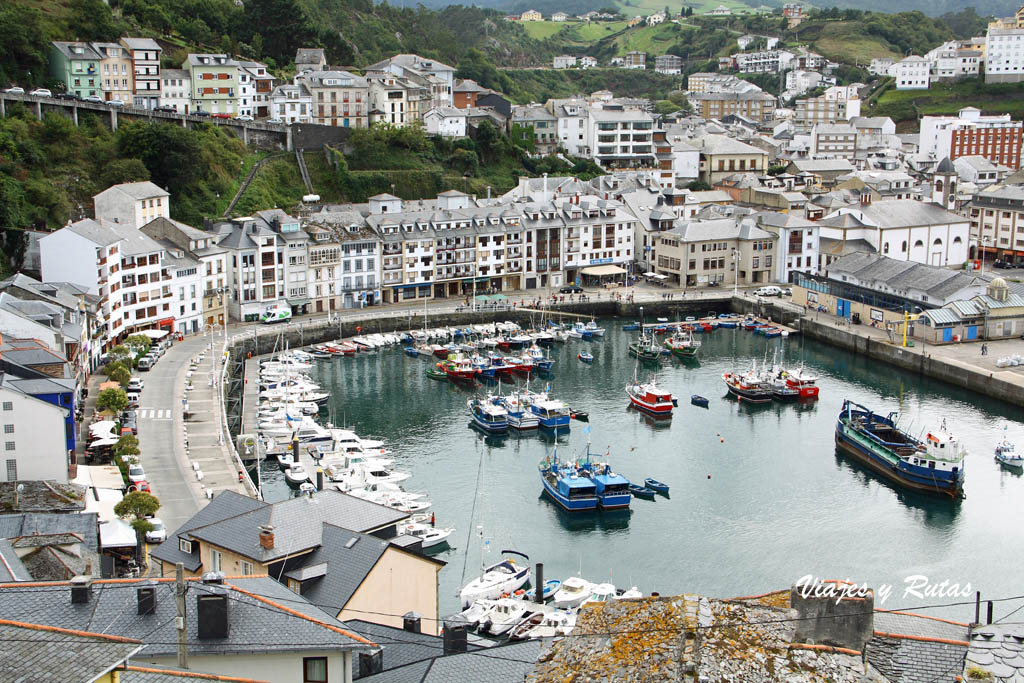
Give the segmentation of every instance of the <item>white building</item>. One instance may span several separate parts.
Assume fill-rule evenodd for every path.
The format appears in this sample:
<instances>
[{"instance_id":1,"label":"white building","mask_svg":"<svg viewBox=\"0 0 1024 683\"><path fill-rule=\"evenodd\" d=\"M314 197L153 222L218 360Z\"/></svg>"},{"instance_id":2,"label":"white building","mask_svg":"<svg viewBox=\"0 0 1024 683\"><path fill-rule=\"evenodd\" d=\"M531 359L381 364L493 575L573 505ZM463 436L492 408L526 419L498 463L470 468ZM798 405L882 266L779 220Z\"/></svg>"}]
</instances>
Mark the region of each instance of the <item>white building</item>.
<instances>
[{"instance_id":1,"label":"white building","mask_svg":"<svg viewBox=\"0 0 1024 683\"><path fill-rule=\"evenodd\" d=\"M270 115L272 120L276 119L286 124L301 123L310 123L312 119L312 95L304 84L300 83L295 85L286 84L276 87L270 96Z\"/></svg>"},{"instance_id":2,"label":"white building","mask_svg":"<svg viewBox=\"0 0 1024 683\"><path fill-rule=\"evenodd\" d=\"M578 63L579 67L584 69L597 67L598 63L597 59L595 57L584 55L579 58Z\"/></svg>"},{"instance_id":3,"label":"white building","mask_svg":"<svg viewBox=\"0 0 1024 683\"><path fill-rule=\"evenodd\" d=\"M978 108L966 107L959 111L957 116L923 116L920 123L918 158L937 162L946 157L955 161L960 156L982 155L993 162L1015 169L1019 168L1024 125L1021 121L1013 121L1009 114L983 116Z\"/></svg>"},{"instance_id":4,"label":"white building","mask_svg":"<svg viewBox=\"0 0 1024 683\"><path fill-rule=\"evenodd\" d=\"M962 48L958 41L949 41L928 52L923 56L930 64L931 81L955 80L966 78L974 78L978 76L982 55L981 51Z\"/></svg>"},{"instance_id":5,"label":"white building","mask_svg":"<svg viewBox=\"0 0 1024 683\"><path fill-rule=\"evenodd\" d=\"M881 58L873 58L868 67L868 72L872 75L881 76L885 76L889 75L889 71L895 61L890 57L883 57Z\"/></svg>"},{"instance_id":6,"label":"white building","mask_svg":"<svg viewBox=\"0 0 1024 683\"><path fill-rule=\"evenodd\" d=\"M791 213L766 212L757 214L758 227L779 236L776 251L774 280L778 282L792 282L792 274L796 272L807 272L816 273L819 260L819 230L817 224Z\"/></svg>"},{"instance_id":7,"label":"white building","mask_svg":"<svg viewBox=\"0 0 1024 683\"><path fill-rule=\"evenodd\" d=\"M467 118L465 110L452 107L442 107L432 109L423 116L424 127L427 133L444 137L459 138L466 136L466 130Z\"/></svg>"},{"instance_id":8,"label":"white building","mask_svg":"<svg viewBox=\"0 0 1024 683\"><path fill-rule=\"evenodd\" d=\"M563 69L572 68L577 65L577 57L570 55L561 55L553 58L553 69Z\"/></svg>"},{"instance_id":9,"label":"white building","mask_svg":"<svg viewBox=\"0 0 1024 683\"><path fill-rule=\"evenodd\" d=\"M897 90L920 89L928 89L930 81L930 63L922 57L915 55L911 55L898 62L894 63L890 68L889 75L893 76Z\"/></svg>"},{"instance_id":10,"label":"white building","mask_svg":"<svg viewBox=\"0 0 1024 683\"><path fill-rule=\"evenodd\" d=\"M399 54L367 67L363 73L387 71L398 77L419 78L425 83L429 83L430 93L430 107L447 106L454 106L454 80L455 68L435 60L424 58L414 54Z\"/></svg>"},{"instance_id":11,"label":"white building","mask_svg":"<svg viewBox=\"0 0 1024 683\"><path fill-rule=\"evenodd\" d=\"M24 380L0 372L0 420L3 424L3 438L4 482L45 480L67 483L70 460L66 438L66 427L67 409L58 406L28 394L22 385L43 382L47 380Z\"/></svg>"},{"instance_id":12,"label":"white building","mask_svg":"<svg viewBox=\"0 0 1024 683\"><path fill-rule=\"evenodd\" d=\"M654 26L658 25L662 23L666 20L666 15L664 11L660 11L646 17L645 21L648 26Z\"/></svg>"},{"instance_id":13,"label":"white building","mask_svg":"<svg viewBox=\"0 0 1024 683\"><path fill-rule=\"evenodd\" d=\"M676 55L668 54L664 55L660 55L655 58L655 72L668 75L678 75L682 73L682 58Z\"/></svg>"},{"instance_id":14,"label":"white building","mask_svg":"<svg viewBox=\"0 0 1024 683\"><path fill-rule=\"evenodd\" d=\"M653 140L654 119L650 114L641 110L605 106L599 107L592 107L589 112L587 137L588 146L592 153L593 158L603 165L615 167L649 165L654 163Z\"/></svg>"},{"instance_id":15,"label":"white building","mask_svg":"<svg viewBox=\"0 0 1024 683\"><path fill-rule=\"evenodd\" d=\"M169 193L152 182L142 181L143 182L124 183L112 186L94 196L94 212L96 217L138 228L159 217L169 218Z\"/></svg>"},{"instance_id":16,"label":"white building","mask_svg":"<svg viewBox=\"0 0 1024 683\"><path fill-rule=\"evenodd\" d=\"M1021 82L1024 78L1024 54L1021 49L1021 45L1024 40L1024 6L1017 10L1016 16L998 20L989 24L987 32L985 52L985 83Z\"/></svg>"},{"instance_id":17,"label":"white building","mask_svg":"<svg viewBox=\"0 0 1024 683\"><path fill-rule=\"evenodd\" d=\"M797 70L786 71L786 86L784 94L785 97L793 97L801 95L817 87L822 81L822 77L821 73L815 71Z\"/></svg>"},{"instance_id":18,"label":"white building","mask_svg":"<svg viewBox=\"0 0 1024 683\"><path fill-rule=\"evenodd\" d=\"M173 107L178 113L186 113L190 112L191 94L191 83L189 70L181 69L163 69L161 73L161 93L160 98L161 106Z\"/></svg>"},{"instance_id":19,"label":"white building","mask_svg":"<svg viewBox=\"0 0 1024 683\"><path fill-rule=\"evenodd\" d=\"M544 105L548 111L557 117L557 133L559 144L569 155L587 157L591 156L591 150L588 139L589 111L587 100L578 98L550 100Z\"/></svg>"}]
</instances>

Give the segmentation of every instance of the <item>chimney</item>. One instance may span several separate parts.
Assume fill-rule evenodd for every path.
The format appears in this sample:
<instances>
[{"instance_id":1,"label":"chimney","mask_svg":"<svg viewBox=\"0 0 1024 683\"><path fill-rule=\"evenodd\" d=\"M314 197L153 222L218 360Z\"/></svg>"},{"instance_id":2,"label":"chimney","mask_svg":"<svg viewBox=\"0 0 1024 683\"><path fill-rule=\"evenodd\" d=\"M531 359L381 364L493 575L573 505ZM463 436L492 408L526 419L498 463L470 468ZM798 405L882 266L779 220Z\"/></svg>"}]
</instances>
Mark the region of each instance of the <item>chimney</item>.
<instances>
[{"instance_id":1,"label":"chimney","mask_svg":"<svg viewBox=\"0 0 1024 683\"><path fill-rule=\"evenodd\" d=\"M410 611L403 615L403 630L413 633L421 633L421 616L414 611Z\"/></svg>"},{"instance_id":2,"label":"chimney","mask_svg":"<svg viewBox=\"0 0 1024 683\"><path fill-rule=\"evenodd\" d=\"M142 615L155 614L157 601L156 598L156 591L157 585L155 581L150 580L141 583L137 589L137 614Z\"/></svg>"},{"instance_id":3,"label":"chimney","mask_svg":"<svg viewBox=\"0 0 1024 683\"><path fill-rule=\"evenodd\" d=\"M227 638L229 634L228 590L223 584L223 575L217 572L204 574L200 591L197 597L198 637L202 639L208 639Z\"/></svg>"},{"instance_id":4,"label":"chimney","mask_svg":"<svg viewBox=\"0 0 1024 683\"><path fill-rule=\"evenodd\" d=\"M443 654L447 655L467 652L467 635L466 622L461 620L454 620L445 622L443 633Z\"/></svg>"},{"instance_id":5,"label":"chimney","mask_svg":"<svg viewBox=\"0 0 1024 683\"><path fill-rule=\"evenodd\" d=\"M370 653L359 653L359 678L383 672L383 649L382 648Z\"/></svg>"},{"instance_id":6,"label":"chimney","mask_svg":"<svg viewBox=\"0 0 1024 683\"><path fill-rule=\"evenodd\" d=\"M71 580L71 600L72 604L86 604L90 602L92 593L92 578L89 576L74 576Z\"/></svg>"},{"instance_id":7,"label":"chimney","mask_svg":"<svg viewBox=\"0 0 1024 683\"><path fill-rule=\"evenodd\" d=\"M259 542L261 547L268 550L272 550L274 547L274 527L268 525L259 527Z\"/></svg>"}]
</instances>

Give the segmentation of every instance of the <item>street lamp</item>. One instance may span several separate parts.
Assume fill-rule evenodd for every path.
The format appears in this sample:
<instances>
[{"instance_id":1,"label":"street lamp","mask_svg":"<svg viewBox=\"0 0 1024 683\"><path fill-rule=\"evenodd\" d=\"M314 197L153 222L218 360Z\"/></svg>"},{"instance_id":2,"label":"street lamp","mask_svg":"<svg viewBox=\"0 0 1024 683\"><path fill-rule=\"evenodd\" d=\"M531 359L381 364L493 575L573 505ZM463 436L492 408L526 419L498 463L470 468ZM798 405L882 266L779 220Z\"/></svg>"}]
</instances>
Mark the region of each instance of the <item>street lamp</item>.
<instances>
[{"instance_id":1,"label":"street lamp","mask_svg":"<svg viewBox=\"0 0 1024 683\"><path fill-rule=\"evenodd\" d=\"M984 274L985 258L986 253L982 247L982 243L987 245L991 240L991 237L986 235L985 237L979 236L978 247L979 245L979 253L981 264L980 275L983 276Z\"/></svg>"},{"instance_id":2,"label":"street lamp","mask_svg":"<svg viewBox=\"0 0 1024 683\"><path fill-rule=\"evenodd\" d=\"M732 248L731 255L734 265L734 287L733 294L736 295L738 290L738 281L739 275L738 264L741 257L741 253L737 248Z\"/></svg>"}]
</instances>

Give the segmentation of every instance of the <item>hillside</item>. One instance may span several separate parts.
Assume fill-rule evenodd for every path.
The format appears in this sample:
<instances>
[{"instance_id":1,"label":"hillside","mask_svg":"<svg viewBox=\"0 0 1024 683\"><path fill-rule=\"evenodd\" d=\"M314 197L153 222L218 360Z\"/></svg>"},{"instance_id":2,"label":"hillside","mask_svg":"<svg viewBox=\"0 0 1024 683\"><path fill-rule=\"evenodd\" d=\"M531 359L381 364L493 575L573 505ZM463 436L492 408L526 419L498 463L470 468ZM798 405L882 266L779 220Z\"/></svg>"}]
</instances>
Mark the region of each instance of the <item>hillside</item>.
<instances>
[{"instance_id":1,"label":"hillside","mask_svg":"<svg viewBox=\"0 0 1024 683\"><path fill-rule=\"evenodd\" d=\"M934 84L926 91L888 89L879 96L870 112L871 116L887 116L897 122L900 132L911 132L917 130L918 117L922 115L955 115L962 107L973 106L982 110L983 114L998 114L1009 113L1014 120L1024 117L1024 83L986 85L978 79L959 83L948 83Z\"/></svg>"}]
</instances>

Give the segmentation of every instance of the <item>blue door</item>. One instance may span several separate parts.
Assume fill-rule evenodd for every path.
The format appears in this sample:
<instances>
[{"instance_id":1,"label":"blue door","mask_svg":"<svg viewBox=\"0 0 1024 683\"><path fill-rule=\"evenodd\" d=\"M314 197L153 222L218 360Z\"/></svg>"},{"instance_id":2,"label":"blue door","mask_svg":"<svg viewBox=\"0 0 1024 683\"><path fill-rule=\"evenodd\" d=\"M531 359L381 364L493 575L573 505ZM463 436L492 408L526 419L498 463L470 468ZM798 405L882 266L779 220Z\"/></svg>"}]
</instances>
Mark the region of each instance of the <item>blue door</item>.
<instances>
[{"instance_id":1,"label":"blue door","mask_svg":"<svg viewBox=\"0 0 1024 683\"><path fill-rule=\"evenodd\" d=\"M843 317L849 317L850 313L850 302L846 300L840 299L836 299L836 315Z\"/></svg>"},{"instance_id":2,"label":"blue door","mask_svg":"<svg viewBox=\"0 0 1024 683\"><path fill-rule=\"evenodd\" d=\"M943 335L942 337L942 341L947 342L951 342L953 335L953 328L944 328L942 331Z\"/></svg>"},{"instance_id":3,"label":"blue door","mask_svg":"<svg viewBox=\"0 0 1024 683\"><path fill-rule=\"evenodd\" d=\"M977 339L978 328L977 324L973 326L968 326L966 329L966 340L973 340Z\"/></svg>"}]
</instances>

